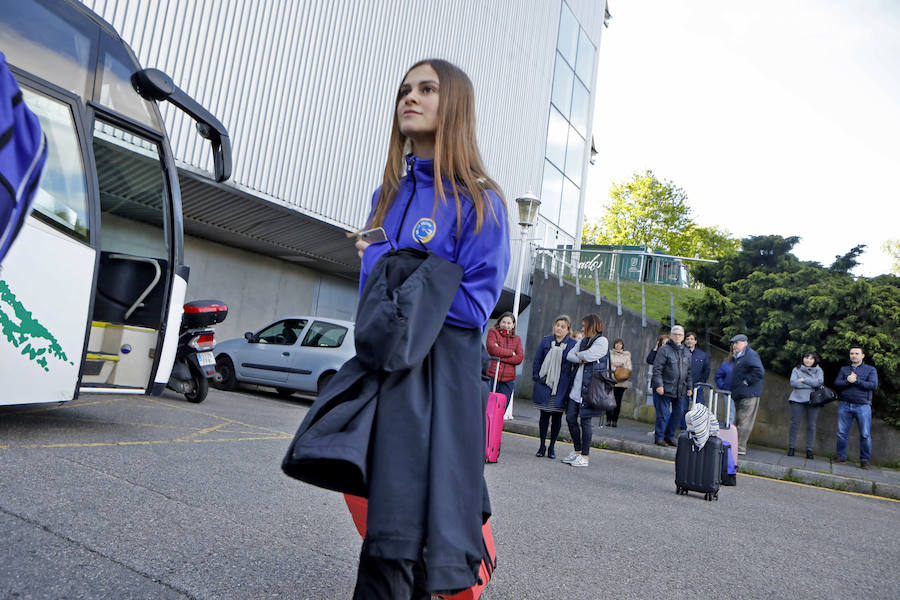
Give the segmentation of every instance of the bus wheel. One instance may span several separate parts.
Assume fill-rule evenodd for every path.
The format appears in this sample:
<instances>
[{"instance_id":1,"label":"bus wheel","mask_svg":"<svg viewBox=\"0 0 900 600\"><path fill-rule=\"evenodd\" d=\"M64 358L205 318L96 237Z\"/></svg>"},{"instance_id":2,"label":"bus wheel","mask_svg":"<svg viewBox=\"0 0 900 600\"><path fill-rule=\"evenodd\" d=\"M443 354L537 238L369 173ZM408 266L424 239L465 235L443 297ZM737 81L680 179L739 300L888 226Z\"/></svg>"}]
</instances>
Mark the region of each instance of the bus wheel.
<instances>
[{"instance_id":1,"label":"bus wheel","mask_svg":"<svg viewBox=\"0 0 900 600\"><path fill-rule=\"evenodd\" d=\"M235 372L232 360L226 355L221 355L217 357L216 364L217 371L221 378L220 382L214 382L214 387L221 390L229 391L233 390L236 386Z\"/></svg>"},{"instance_id":2,"label":"bus wheel","mask_svg":"<svg viewBox=\"0 0 900 600\"><path fill-rule=\"evenodd\" d=\"M195 373L192 368L191 373L191 377L192 389L184 394L188 401L194 403L199 403L204 401L208 393L209 386L208 381L205 376Z\"/></svg>"}]
</instances>

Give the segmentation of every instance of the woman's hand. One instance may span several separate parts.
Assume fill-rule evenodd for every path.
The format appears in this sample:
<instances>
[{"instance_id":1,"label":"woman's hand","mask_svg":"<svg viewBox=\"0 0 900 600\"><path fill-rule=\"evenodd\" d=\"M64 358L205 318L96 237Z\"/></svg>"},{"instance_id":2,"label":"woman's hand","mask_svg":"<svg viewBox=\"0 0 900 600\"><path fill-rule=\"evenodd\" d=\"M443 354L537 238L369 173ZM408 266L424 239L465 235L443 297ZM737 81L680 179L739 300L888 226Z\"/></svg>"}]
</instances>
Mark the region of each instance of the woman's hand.
<instances>
[{"instance_id":1,"label":"woman's hand","mask_svg":"<svg viewBox=\"0 0 900 600\"><path fill-rule=\"evenodd\" d=\"M362 258L364 253L366 249L370 244L362 240L357 240L355 243L355 247L357 248L359 257Z\"/></svg>"}]
</instances>

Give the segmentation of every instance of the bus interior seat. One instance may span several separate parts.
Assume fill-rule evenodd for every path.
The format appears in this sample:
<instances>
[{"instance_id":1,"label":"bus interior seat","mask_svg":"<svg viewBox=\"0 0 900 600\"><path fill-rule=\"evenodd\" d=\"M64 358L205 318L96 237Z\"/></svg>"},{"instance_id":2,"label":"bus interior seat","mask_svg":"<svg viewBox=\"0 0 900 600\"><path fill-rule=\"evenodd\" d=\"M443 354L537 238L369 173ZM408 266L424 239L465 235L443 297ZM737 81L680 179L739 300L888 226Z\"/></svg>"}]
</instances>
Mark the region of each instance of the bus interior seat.
<instances>
[{"instance_id":1,"label":"bus interior seat","mask_svg":"<svg viewBox=\"0 0 900 600\"><path fill-rule=\"evenodd\" d=\"M125 314L152 281L156 271L150 263L109 258L111 254L122 254L118 253L101 252L97 291L93 312L93 320L97 321L159 329L164 306L167 268L167 261L155 258L162 271L162 276L142 304L125 320Z\"/></svg>"}]
</instances>

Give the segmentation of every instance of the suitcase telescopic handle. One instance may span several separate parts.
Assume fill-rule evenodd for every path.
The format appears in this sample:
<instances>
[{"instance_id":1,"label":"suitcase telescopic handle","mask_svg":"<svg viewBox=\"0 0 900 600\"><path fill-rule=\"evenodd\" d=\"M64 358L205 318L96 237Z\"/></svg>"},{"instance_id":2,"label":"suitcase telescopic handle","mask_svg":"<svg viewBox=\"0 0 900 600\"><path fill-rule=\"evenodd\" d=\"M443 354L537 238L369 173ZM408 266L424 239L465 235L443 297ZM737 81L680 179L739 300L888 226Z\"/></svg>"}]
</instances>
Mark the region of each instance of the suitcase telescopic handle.
<instances>
[{"instance_id":1,"label":"suitcase telescopic handle","mask_svg":"<svg viewBox=\"0 0 900 600\"><path fill-rule=\"evenodd\" d=\"M497 365L495 371L495 375L493 385L492 393L496 393L496 387L497 387L501 362L499 358L498 358L494 360L498 361L497 362Z\"/></svg>"}]
</instances>

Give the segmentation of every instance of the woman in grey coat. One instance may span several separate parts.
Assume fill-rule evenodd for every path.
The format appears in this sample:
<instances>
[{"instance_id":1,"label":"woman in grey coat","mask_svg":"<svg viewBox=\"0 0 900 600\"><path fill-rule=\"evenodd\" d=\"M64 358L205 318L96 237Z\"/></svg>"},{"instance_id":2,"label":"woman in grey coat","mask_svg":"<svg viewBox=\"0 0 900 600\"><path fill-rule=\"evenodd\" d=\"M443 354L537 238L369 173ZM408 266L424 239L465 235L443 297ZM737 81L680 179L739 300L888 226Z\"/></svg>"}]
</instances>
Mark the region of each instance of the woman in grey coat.
<instances>
[{"instance_id":1,"label":"woman in grey coat","mask_svg":"<svg viewBox=\"0 0 900 600\"><path fill-rule=\"evenodd\" d=\"M812 451L815 442L816 424L820 407L811 407L809 403L810 391L824 384L824 374L819 364L819 356L814 352L807 352L802 355L801 363L793 369L790 379L792 390L789 400L791 422L790 423L788 456L794 456L797 433L801 420L805 417L806 421L806 457L810 459L814 458Z\"/></svg>"}]
</instances>

